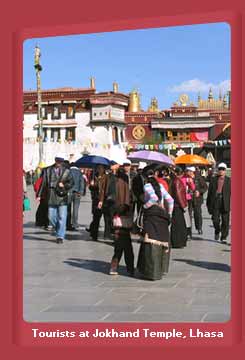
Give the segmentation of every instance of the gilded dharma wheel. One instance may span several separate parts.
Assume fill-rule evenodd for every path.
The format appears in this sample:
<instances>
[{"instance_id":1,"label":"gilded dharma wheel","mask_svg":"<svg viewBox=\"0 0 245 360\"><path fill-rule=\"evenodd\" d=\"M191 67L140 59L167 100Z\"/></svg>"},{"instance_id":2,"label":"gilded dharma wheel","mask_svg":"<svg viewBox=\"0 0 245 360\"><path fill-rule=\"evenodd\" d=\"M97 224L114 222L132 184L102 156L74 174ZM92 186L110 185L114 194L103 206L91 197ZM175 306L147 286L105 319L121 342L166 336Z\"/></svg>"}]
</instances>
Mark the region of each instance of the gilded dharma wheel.
<instances>
[{"instance_id":1,"label":"gilded dharma wheel","mask_svg":"<svg viewBox=\"0 0 245 360\"><path fill-rule=\"evenodd\" d=\"M136 126L133 129L132 134L134 138L134 139L139 140L143 139L144 138L146 133L144 127L140 125Z\"/></svg>"}]
</instances>

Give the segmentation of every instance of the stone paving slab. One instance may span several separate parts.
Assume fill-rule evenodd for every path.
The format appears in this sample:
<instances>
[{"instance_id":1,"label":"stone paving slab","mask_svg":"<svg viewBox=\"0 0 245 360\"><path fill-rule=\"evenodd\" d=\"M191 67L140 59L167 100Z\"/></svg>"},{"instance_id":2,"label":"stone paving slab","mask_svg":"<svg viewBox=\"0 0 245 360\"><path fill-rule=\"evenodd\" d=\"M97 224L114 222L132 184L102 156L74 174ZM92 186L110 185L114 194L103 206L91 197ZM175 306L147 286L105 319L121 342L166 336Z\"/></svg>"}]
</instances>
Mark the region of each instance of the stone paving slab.
<instances>
[{"instance_id":1,"label":"stone paving slab","mask_svg":"<svg viewBox=\"0 0 245 360\"><path fill-rule=\"evenodd\" d=\"M28 188L32 206L32 211L25 214L24 223L24 270L24 320L34 322L174 322L224 322L230 319L230 258L231 250L230 246L215 241L213 237L214 230L205 206L203 206L204 222L204 233L203 238L194 232L194 239L189 241L185 249L171 249L170 272L159 281L142 280L137 272L135 278L128 277L123 259L120 265L118 276L109 276L110 260L113 253L113 245L112 241L103 240L103 221L100 228L100 237L98 242L89 241L89 235L84 228L89 225L91 218L91 203L88 195L82 199L80 210L79 221L81 225L79 232L67 232L67 241L60 245L56 244L55 240L52 234L34 226L35 211L36 206L32 189ZM133 242L134 251L136 264L140 244Z\"/></svg>"}]
</instances>

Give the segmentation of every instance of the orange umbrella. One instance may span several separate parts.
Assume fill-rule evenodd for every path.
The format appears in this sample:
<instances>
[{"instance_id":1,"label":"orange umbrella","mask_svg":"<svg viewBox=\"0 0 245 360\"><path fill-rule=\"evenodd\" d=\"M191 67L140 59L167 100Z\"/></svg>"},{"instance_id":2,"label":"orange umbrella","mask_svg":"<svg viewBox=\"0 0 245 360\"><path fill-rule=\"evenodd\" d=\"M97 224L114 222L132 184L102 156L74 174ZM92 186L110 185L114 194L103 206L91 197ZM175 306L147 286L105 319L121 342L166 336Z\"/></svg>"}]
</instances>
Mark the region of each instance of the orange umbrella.
<instances>
[{"instance_id":1,"label":"orange umbrella","mask_svg":"<svg viewBox=\"0 0 245 360\"><path fill-rule=\"evenodd\" d=\"M180 156L175 159L175 163L176 165L179 164L196 165L210 165L209 161L206 159L202 157L197 155L185 154Z\"/></svg>"}]
</instances>

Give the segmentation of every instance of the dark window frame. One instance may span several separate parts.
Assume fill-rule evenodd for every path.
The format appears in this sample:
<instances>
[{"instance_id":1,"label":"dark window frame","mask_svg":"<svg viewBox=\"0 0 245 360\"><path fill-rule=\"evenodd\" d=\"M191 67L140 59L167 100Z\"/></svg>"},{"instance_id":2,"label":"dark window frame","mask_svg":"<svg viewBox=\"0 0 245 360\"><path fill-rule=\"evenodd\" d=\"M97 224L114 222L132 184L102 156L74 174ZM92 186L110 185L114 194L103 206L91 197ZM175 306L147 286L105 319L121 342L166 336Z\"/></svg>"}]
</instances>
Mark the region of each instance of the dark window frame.
<instances>
[{"instance_id":1,"label":"dark window frame","mask_svg":"<svg viewBox=\"0 0 245 360\"><path fill-rule=\"evenodd\" d=\"M47 106L42 105L41 108L41 115L43 120L47 120L48 118L48 111ZM43 108L44 110L45 115L43 117L42 110Z\"/></svg>"},{"instance_id":2,"label":"dark window frame","mask_svg":"<svg viewBox=\"0 0 245 360\"><path fill-rule=\"evenodd\" d=\"M51 117L53 121L54 120L61 119L61 109L60 105L54 105L52 109ZM58 109L58 116L54 116L54 110L56 106Z\"/></svg>"},{"instance_id":3,"label":"dark window frame","mask_svg":"<svg viewBox=\"0 0 245 360\"><path fill-rule=\"evenodd\" d=\"M67 108L66 109L66 118L69 119L74 119L75 117L75 105L73 104L68 104ZM73 115L71 116L69 116L69 113L68 108L71 107L73 108Z\"/></svg>"},{"instance_id":4,"label":"dark window frame","mask_svg":"<svg viewBox=\"0 0 245 360\"><path fill-rule=\"evenodd\" d=\"M73 128L66 128L66 132L65 137L66 141L72 140L70 141L76 141L76 132L75 127L71 127ZM68 136L69 131L70 132L72 132L72 137L71 140Z\"/></svg>"}]
</instances>

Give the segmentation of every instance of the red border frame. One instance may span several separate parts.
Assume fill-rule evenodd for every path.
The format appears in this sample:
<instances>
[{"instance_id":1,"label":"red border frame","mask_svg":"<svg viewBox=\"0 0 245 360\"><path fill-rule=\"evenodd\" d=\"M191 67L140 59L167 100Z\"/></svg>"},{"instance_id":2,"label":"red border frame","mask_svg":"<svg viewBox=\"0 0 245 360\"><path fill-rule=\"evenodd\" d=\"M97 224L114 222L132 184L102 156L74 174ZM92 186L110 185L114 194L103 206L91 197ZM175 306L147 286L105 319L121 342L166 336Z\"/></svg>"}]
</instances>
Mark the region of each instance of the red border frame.
<instances>
[{"instance_id":1,"label":"red border frame","mask_svg":"<svg viewBox=\"0 0 245 360\"><path fill-rule=\"evenodd\" d=\"M218 353L239 359L244 346L242 331L242 294L242 278L241 269L244 274L244 265L242 261L242 204L241 193L242 183L241 178L242 150L244 150L242 120L242 85L244 85L244 73L242 73L242 55L245 49L241 39L244 34L244 6L240 0L233 0L231 5L228 0L206 0L204 4L199 4L193 0L186 0L184 4L178 6L174 0L169 4L152 0L150 9L147 3L134 3L126 0L121 4L121 12L117 12L112 1L109 7L103 2L90 4L77 3L73 0L69 2L69 9L76 9L75 13L71 10L72 18L67 19L67 8L55 0L51 4L47 0L37 3L27 1L15 4L7 3L8 13L2 23L2 47L4 56L2 68L5 84L2 88L7 98L4 104L3 112L8 121L4 123L5 138L1 142L1 148L4 159L4 169L7 173L7 182L4 175L3 200L4 208L2 245L4 249L1 259L2 290L2 336L3 348L9 356L15 358L21 354L27 359L36 356L58 355L62 360L72 353L81 356L78 351L82 346L82 355L100 355L107 353L120 358L133 349L146 356L155 354L181 356L184 348L190 359ZM85 33L90 33L141 28L183 25L210 22L227 22L231 25L232 41L232 204L232 237L234 246L232 248L232 320L226 323L211 324L147 324L148 328L160 330L177 329L181 330L195 328L224 331L225 339L202 339L193 341L177 339L165 341L161 339L117 339L96 341L92 339L84 340L76 339L33 339L31 329L36 328L48 330L65 329L72 331L81 329L108 328L109 324L86 323L82 326L78 324L43 324L25 323L22 319L22 210L21 206L22 144L22 43L26 38ZM112 327L119 329L132 329L146 327L146 324L135 324L113 323ZM7 301L3 297L6 291ZM116 345L121 345L119 349ZM36 347L39 351L37 355Z\"/></svg>"}]
</instances>

